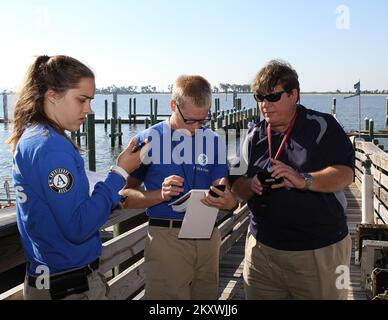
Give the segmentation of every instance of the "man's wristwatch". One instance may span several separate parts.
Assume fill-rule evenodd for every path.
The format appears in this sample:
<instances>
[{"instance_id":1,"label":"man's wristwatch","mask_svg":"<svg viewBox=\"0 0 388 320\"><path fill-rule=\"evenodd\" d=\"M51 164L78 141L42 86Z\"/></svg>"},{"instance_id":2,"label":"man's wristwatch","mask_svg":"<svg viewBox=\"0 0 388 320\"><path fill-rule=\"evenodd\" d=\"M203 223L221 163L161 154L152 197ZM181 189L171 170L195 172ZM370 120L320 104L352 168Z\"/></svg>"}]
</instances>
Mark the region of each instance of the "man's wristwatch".
<instances>
[{"instance_id":1,"label":"man's wristwatch","mask_svg":"<svg viewBox=\"0 0 388 320\"><path fill-rule=\"evenodd\" d=\"M304 190L310 190L313 182L313 176L311 174L307 173L301 173L301 175L304 179L305 181L305 185L303 189Z\"/></svg>"},{"instance_id":2,"label":"man's wristwatch","mask_svg":"<svg viewBox=\"0 0 388 320\"><path fill-rule=\"evenodd\" d=\"M116 165L110 167L110 171L115 173L122 177L125 181L126 181L129 175L124 169Z\"/></svg>"}]
</instances>

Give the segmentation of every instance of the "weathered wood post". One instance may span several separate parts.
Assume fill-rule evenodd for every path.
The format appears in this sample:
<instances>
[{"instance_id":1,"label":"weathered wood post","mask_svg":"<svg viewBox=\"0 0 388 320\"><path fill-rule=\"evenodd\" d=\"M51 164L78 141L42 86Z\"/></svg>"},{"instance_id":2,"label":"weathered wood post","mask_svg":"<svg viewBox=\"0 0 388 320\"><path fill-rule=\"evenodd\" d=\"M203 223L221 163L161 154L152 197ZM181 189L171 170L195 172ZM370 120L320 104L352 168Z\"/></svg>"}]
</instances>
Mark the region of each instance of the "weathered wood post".
<instances>
[{"instance_id":1,"label":"weathered wood post","mask_svg":"<svg viewBox=\"0 0 388 320\"><path fill-rule=\"evenodd\" d=\"M117 90L113 92L113 101L116 105L117 107L118 105L118 97ZM116 117L113 118L117 119L117 114Z\"/></svg>"},{"instance_id":2,"label":"weathered wood post","mask_svg":"<svg viewBox=\"0 0 388 320\"><path fill-rule=\"evenodd\" d=\"M136 98L134 98L133 101L133 109L134 107L133 114L133 123L136 124Z\"/></svg>"},{"instance_id":3,"label":"weathered wood post","mask_svg":"<svg viewBox=\"0 0 388 320\"><path fill-rule=\"evenodd\" d=\"M237 105L237 100L236 102L237 97L237 94L234 90L233 95L233 108L236 109Z\"/></svg>"},{"instance_id":4,"label":"weathered wood post","mask_svg":"<svg viewBox=\"0 0 388 320\"><path fill-rule=\"evenodd\" d=\"M118 142L119 146L122 146L122 134L123 136L122 129L122 120L120 116L118 119L118 133L117 131L118 138Z\"/></svg>"},{"instance_id":5,"label":"weathered wood post","mask_svg":"<svg viewBox=\"0 0 388 320\"><path fill-rule=\"evenodd\" d=\"M110 120L110 126L111 134L110 132L111 143L111 147L114 148L115 146L115 127L116 127L115 123L115 119L112 117Z\"/></svg>"},{"instance_id":6,"label":"weathered wood post","mask_svg":"<svg viewBox=\"0 0 388 320\"><path fill-rule=\"evenodd\" d=\"M80 146L81 146L81 132L80 130L81 129L77 130L76 135L77 145Z\"/></svg>"},{"instance_id":7,"label":"weathered wood post","mask_svg":"<svg viewBox=\"0 0 388 320\"><path fill-rule=\"evenodd\" d=\"M150 120L147 116L145 119L145 129L148 129L150 125Z\"/></svg>"},{"instance_id":8,"label":"weathered wood post","mask_svg":"<svg viewBox=\"0 0 388 320\"><path fill-rule=\"evenodd\" d=\"M107 132L108 120L108 100L105 100L105 108L104 123L104 128L105 132Z\"/></svg>"},{"instance_id":9,"label":"weathered wood post","mask_svg":"<svg viewBox=\"0 0 388 320\"><path fill-rule=\"evenodd\" d=\"M331 110L332 117L333 115L336 119L336 98L333 98L333 102Z\"/></svg>"},{"instance_id":10,"label":"weathered wood post","mask_svg":"<svg viewBox=\"0 0 388 320\"><path fill-rule=\"evenodd\" d=\"M369 135L370 141L372 141L373 143L374 137L374 121L375 120L371 119L369 121Z\"/></svg>"},{"instance_id":11,"label":"weathered wood post","mask_svg":"<svg viewBox=\"0 0 388 320\"><path fill-rule=\"evenodd\" d=\"M151 125L152 125L154 124L153 119L153 100L154 99L150 98L150 115Z\"/></svg>"},{"instance_id":12,"label":"weathered wood post","mask_svg":"<svg viewBox=\"0 0 388 320\"><path fill-rule=\"evenodd\" d=\"M129 124L130 126L132 119L132 98L129 98L129 115L128 113Z\"/></svg>"},{"instance_id":13,"label":"weathered wood post","mask_svg":"<svg viewBox=\"0 0 388 320\"><path fill-rule=\"evenodd\" d=\"M89 170L95 172L96 170L96 160L95 139L95 114L88 114L87 119L87 131L88 151L88 160Z\"/></svg>"},{"instance_id":14,"label":"weathered wood post","mask_svg":"<svg viewBox=\"0 0 388 320\"><path fill-rule=\"evenodd\" d=\"M8 123L9 122L8 113L8 105L7 94L5 90L4 90L2 94L3 98L3 113L4 123Z\"/></svg>"},{"instance_id":15,"label":"weathered wood post","mask_svg":"<svg viewBox=\"0 0 388 320\"><path fill-rule=\"evenodd\" d=\"M369 120L366 116L364 120L365 125L365 129L363 130L368 131L369 131Z\"/></svg>"},{"instance_id":16,"label":"weathered wood post","mask_svg":"<svg viewBox=\"0 0 388 320\"><path fill-rule=\"evenodd\" d=\"M154 119L153 124L156 124L158 120L158 101L159 100L155 99L153 105L153 115Z\"/></svg>"},{"instance_id":17,"label":"weathered wood post","mask_svg":"<svg viewBox=\"0 0 388 320\"><path fill-rule=\"evenodd\" d=\"M386 126L388 126L388 98L386 98Z\"/></svg>"},{"instance_id":18,"label":"weathered wood post","mask_svg":"<svg viewBox=\"0 0 388 320\"><path fill-rule=\"evenodd\" d=\"M117 102L113 101L112 104L112 116L117 122L118 114L118 107Z\"/></svg>"}]
</instances>

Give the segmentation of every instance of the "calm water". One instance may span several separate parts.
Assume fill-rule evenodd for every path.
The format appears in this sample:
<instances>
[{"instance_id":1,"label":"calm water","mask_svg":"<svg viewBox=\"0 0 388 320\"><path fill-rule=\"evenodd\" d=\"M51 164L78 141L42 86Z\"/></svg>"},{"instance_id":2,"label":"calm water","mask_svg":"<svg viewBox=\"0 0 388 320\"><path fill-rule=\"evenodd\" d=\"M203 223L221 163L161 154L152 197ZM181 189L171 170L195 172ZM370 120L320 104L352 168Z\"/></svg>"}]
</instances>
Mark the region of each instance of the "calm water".
<instances>
[{"instance_id":1,"label":"calm water","mask_svg":"<svg viewBox=\"0 0 388 320\"><path fill-rule=\"evenodd\" d=\"M301 103L307 107L313 109L323 112L330 113L333 97L337 98L337 118L346 131L353 130L358 130L358 97L347 99L343 99L344 95L301 95ZM136 95L118 95L118 114L123 118L128 118L128 99L136 97L137 103L137 113L149 113L150 109L150 98L158 99L158 114L170 114L169 102L170 94L149 94L145 95L139 94ZM121 150L117 148L113 151L110 146L110 138L104 131L103 125L96 125L96 146L97 172L106 172ZM366 117L375 119L375 130L385 129L386 96L362 96L362 107L361 120ZM2 177L11 175L11 154L8 147L4 142L9 135L11 130L9 125L0 124L0 189L2 186ZM96 95L93 105L93 109L98 119L104 118L104 100L107 99L110 105L113 100L112 95ZM123 144L126 145L132 136L137 132L144 129L144 125L128 125L123 125ZM232 94L214 94L212 98L220 98L221 109L228 109L232 107ZM251 94L241 94L237 96L242 99L242 106L247 108L255 106L255 102ZM0 118L3 118L3 102L0 98ZM8 105L11 106L14 100L14 96L8 96ZM10 110L8 115L12 115L12 110ZM212 108L214 109L214 99Z\"/></svg>"}]
</instances>

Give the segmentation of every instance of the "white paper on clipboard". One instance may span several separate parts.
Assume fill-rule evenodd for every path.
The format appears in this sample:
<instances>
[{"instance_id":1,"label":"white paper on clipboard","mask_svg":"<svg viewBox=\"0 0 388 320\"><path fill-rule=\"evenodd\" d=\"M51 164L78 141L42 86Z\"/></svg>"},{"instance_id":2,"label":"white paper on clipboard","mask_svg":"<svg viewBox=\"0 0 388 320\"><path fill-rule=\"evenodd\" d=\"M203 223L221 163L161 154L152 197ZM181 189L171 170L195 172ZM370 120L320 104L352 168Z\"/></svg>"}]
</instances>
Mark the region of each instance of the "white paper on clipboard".
<instances>
[{"instance_id":1,"label":"white paper on clipboard","mask_svg":"<svg viewBox=\"0 0 388 320\"><path fill-rule=\"evenodd\" d=\"M170 204L174 211L181 212L186 211L178 237L184 239L208 239L211 237L219 209L214 207L210 207L203 204L200 200L204 198L204 193L208 191L207 189L193 189ZM182 210L184 211L177 211Z\"/></svg>"}]
</instances>

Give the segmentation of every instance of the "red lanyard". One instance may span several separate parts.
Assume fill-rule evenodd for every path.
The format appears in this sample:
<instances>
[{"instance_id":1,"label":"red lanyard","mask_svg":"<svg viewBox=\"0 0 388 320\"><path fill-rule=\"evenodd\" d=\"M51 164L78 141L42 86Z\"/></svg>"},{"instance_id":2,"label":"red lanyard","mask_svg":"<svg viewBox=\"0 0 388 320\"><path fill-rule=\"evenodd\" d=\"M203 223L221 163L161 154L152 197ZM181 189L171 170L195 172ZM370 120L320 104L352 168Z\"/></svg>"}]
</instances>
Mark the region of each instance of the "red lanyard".
<instances>
[{"instance_id":1,"label":"red lanyard","mask_svg":"<svg viewBox=\"0 0 388 320\"><path fill-rule=\"evenodd\" d=\"M296 116L296 112L282 140L274 159L277 160L285 149L285 145L290 136L292 130L295 122ZM267 129L268 146L269 150L269 160L272 161L272 145L271 128L270 124L268 124Z\"/></svg>"}]
</instances>

